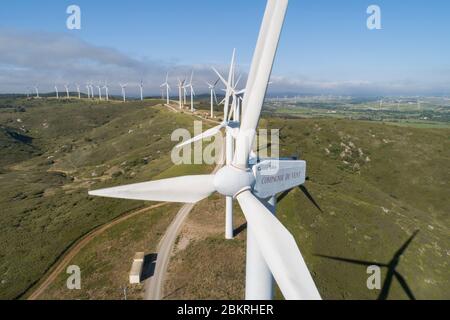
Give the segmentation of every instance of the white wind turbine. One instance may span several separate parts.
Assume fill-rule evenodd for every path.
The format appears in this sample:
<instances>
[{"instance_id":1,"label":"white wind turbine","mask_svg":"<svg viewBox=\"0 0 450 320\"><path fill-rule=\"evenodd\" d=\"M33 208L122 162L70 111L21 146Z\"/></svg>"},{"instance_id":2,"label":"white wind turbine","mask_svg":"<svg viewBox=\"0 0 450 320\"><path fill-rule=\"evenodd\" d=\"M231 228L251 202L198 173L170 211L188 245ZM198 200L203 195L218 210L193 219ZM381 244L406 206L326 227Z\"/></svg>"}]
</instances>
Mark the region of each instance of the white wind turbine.
<instances>
[{"instance_id":1,"label":"white wind turbine","mask_svg":"<svg viewBox=\"0 0 450 320\"><path fill-rule=\"evenodd\" d=\"M81 95L80 86L79 84L76 84L77 91L78 95L78 99L81 99Z\"/></svg>"},{"instance_id":2,"label":"white wind turbine","mask_svg":"<svg viewBox=\"0 0 450 320\"><path fill-rule=\"evenodd\" d=\"M180 79L176 79L178 80L179 98L179 108L182 109L183 109L184 106L183 101L183 96L184 86L185 80L181 81Z\"/></svg>"},{"instance_id":3,"label":"white wind turbine","mask_svg":"<svg viewBox=\"0 0 450 320\"><path fill-rule=\"evenodd\" d=\"M231 83L225 80L219 72L214 68L213 67L214 72L219 76L219 78L224 84L229 89L232 96L232 102L231 107L232 105L231 111L228 116L230 121L233 116L233 120L239 122L240 120L240 111L241 103L243 100L241 96L245 93L245 89L239 90L238 92L237 87L241 79L241 77L240 76L236 82L234 78L234 73L233 74L231 78ZM235 68L234 66L233 71L234 72ZM224 101L220 102L223 103Z\"/></svg>"},{"instance_id":4,"label":"white wind turbine","mask_svg":"<svg viewBox=\"0 0 450 320\"><path fill-rule=\"evenodd\" d=\"M267 5L250 72L244 102L245 111L236 144L236 153L231 166L227 165L214 175L186 176L94 191L90 191L90 195L124 199L155 201L163 201L195 203L208 197L215 192L236 198L240 205L248 223L247 236L246 291L246 298L250 300L264 300L273 298L273 277L286 299L320 299L320 295L311 276L294 238L275 216L275 206L274 195L305 183L306 165L304 161L290 161L275 159L263 161L253 166L248 163L259 120L289 0L269 0ZM291 178L282 181L276 177L282 176Z\"/></svg>"},{"instance_id":5,"label":"white wind turbine","mask_svg":"<svg viewBox=\"0 0 450 320\"><path fill-rule=\"evenodd\" d=\"M142 79L139 85L140 93L140 97L141 101L145 100L143 98L143 89L144 85Z\"/></svg>"},{"instance_id":6,"label":"white wind turbine","mask_svg":"<svg viewBox=\"0 0 450 320\"><path fill-rule=\"evenodd\" d=\"M36 95L36 98L40 98L39 94L39 90L38 85L35 85L34 87Z\"/></svg>"},{"instance_id":7,"label":"white wind turbine","mask_svg":"<svg viewBox=\"0 0 450 320\"><path fill-rule=\"evenodd\" d=\"M87 96L89 100L91 98L90 87L88 83L86 85L87 92Z\"/></svg>"},{"instance_id":8,"label":"white wind turbine","mask_svg":"<svg viewBox=\"0 0 450 320\"><path fill-rule=\"evenodd\" d=\"M184 86L182 87L183 93L183 105L184 107L187 103L187 85L182 85ZM183 83L185 84L186 82L186 80L184 80Z\"/></svg>"},{"instance_id":9,"label":"white wind turbine","mask_svg":"<svg viewBox=\"0 0 450 320\"><path fill-rule=\"evenodd\" d=\"M206 82L210 91L210 95L211 111L211 118L214 118L214 100L218 105L217 97L215 89L220 79L216 79L218 80L213 84L208 83L210 82Z\"/></svg>"},{"instance_id":10,"label":"white wind turbine","mask_svg":"<svg viewBox=\"0 0 450 320\"><path fill-rule=\"evenodd\" d=\"M95 99L95 96L94 87L92 83L89 84L89 85L91 92L91 98L94 99Z\"/></svg>"},{"instance_id":11,"label":"white wind turbine","mask_svg":"<svg viewBox=\"0 0 450 320\"><path fill-rule=\"evenodd\" d=\"M69 87L68 84L65 84L64 86L66 91L66 96L68 100L70 97L69 91Z\"/></svg>"},{"instance_id":12,"label":"white wind turbine","mask_svg":"<svg viewBox=\"0 0 450 320\"><path fill-rule=\"evenodd\" d=\"M109 88L107 82L104 83L106 84L102 87L105 89L105 97L106 101L109 101Z\"/></svg>"},{"instance_id":13,"label":"white wind turbine","mask_svg":"<svg viewBox=\"0 0 450 320\"><path fill-rule=\"evenodd\" d=\"M102 94L101 87L102 89L101 85L97 85L96 88L97 86L98 92L99 100L102 101Z\"/></svg>"},{"instance_id":14,"label":"white wind turbine","mask_svg":"<svg viewBox=\"0 0 450 320\"><path fill-rule=\"evenodd\" d=\"M123 98L123 102L126 102L126 88L128 84L119 84L121 88Z\"/></svg>"},{"instance_id":15,"label":"white wind turbine","mask_svg":"<svg viewBox=\"0 0 450 320\"><path fill-rule=\"evenodd\" d=\"M56 99L59 99L59 93L57 85L54 86L56 95Z\"/></svg>"},{"instance_id":16,"label":"white wind turbine","mask_svg":"<svg viewBox=\"0 0 450 320\"><path fill-rule=\"evenodd\" d=\"M159 87L164 88L165 86L166 92L167 105L169 105L170 101L170 97L169 94L170 90L170 86L168 82L168 74L167 72L166 79L165 83L164 83Z\"/></svg>"},{"instance_id":17,"label":"white wind turbine","mask_svg":"<svg viewBox=\"0 0 450 320\"><path fill-rule=\"evenodd\" d=\"M194 112L194 99L195 93L192 82L193 80L193 73L192 71L189 84L186 85L185 88L190 90L190 98L191 108L191 112Z\"/></svg>"}]
</instances>

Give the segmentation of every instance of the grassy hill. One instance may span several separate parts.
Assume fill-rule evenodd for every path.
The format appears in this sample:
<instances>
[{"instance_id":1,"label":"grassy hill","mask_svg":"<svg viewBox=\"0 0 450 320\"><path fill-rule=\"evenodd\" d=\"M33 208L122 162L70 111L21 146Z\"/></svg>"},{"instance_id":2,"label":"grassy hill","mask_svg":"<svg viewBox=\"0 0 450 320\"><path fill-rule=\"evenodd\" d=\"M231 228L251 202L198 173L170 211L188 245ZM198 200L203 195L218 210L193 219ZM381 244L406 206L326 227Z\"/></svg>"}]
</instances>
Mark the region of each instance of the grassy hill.
<instances>
[{"instance_id":1,"label":"grassy hill","mask_svg":"<svg viewBox=\"0 0 450 320\"><path fill-rule=\"evenodd\" d=\"M329 299L376 299L379 293L366 288L367 275L365 267L322 258L318 254L387 263L415 230L421 230L402 256L398 269L417 298L450 298L448 262L449 191L450 129L440 129L402 127L379 123L333 119L298 119L264 118L260 127L281 129L281 152L283 156L299 155L308 162L308 189L322 208L322 212L315 208L297 188L279 200L278 216L295 236L323 297ZM83 101L0 99L0 203L3 209L0 215L0 299L18 298L38 280L71 243L97 226L103 224L128 211L146 205L140 202L87 197L87 189L130 183L191 172L208 172L206 167L172 167L169 153L175 143L170 141L170 135L175 128L192 128L193 117L173 113L159 106L159 101L102 103ZM167 299L182 298L242 298L244 285L245 227L234 241L223 241L224 200L216 194L195 207L178 241L165 290ZM63 274L44 297L50 298L121 298L120 284L126 281L130 253L140 250L144 244L151 250L176 210L175 206L135 218L110 230L87 247L73 260L86 271L86 291L73 294L61 290L64 280ZM388 298L402 299L407 297L395 279ZM236 207L236 228L245 222ZM131 292L131 298L137 298L139 293Z\"/></svg>"},{"instance_id":2,"label":"grassy hill","mask_svg":"<svg viewBox=\"0 0 450 320\"><path fill-rule=\"evenodd\" d=\"M398 269L417 299L450 299L449 280L449 217L450 199L448 195L450 176L450 129L424 129L401 127L369 122L327 119L289 119L271 118L262 122L261 127L281 128L281 153L285 156L296 154L307 160L309 180L307 187L324 212L313 206L299 189L293 190L278 203L278 216L294 235L323 297L327 299L376 299L381 292L368 290L366 267L323 258L318 255L387 263L416 229L420 231L400 259ZM245 231L233 241L223 240L224 200L218 196L204 201L194 209L183 231L175 259L170 268L170 275L164 291L168 299L190 298L229 299L241 299L244 293L245 249ZM404 299L409 298L394 278L387 298ZM236 228L243 223L242 213L236 207ZM383 280L387 270L383 268Z\"/></svg>"},{"instance_id":3,"label":"grassy hill","mask_svg":"<svg viewBox=\"0 0 450 320\"><path fill-rule=\"evenodd\" d=\"M90 230L128 211L143 206L142 202L110 200L88 197L87 190L95 184L95 188L144 181L148 180L171 167L170 151L175 143L170 141L170 135L175 128L191 126L191 118L171 113L158 105L160 101L130 102L125 104L116 102L102 103L88 101L44 99L39 100L9 99L0 101L0 204L2 208L0 220L0 299L18 298L39 280L46 271L68 246Z\"/></svg>"}]
</instances>

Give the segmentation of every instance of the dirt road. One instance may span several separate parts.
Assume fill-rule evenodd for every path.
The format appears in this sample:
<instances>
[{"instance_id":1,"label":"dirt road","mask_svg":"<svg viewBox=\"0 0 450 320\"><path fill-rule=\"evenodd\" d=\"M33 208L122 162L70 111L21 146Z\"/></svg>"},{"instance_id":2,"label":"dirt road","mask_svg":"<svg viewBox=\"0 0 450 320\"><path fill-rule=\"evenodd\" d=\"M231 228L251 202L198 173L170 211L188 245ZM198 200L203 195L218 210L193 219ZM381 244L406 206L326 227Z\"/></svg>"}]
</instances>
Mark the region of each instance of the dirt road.
<instances>
[{"instance_id":1,"label":"dirt road","mask_svg":"<svg viewBox=\"0 0 450 320\"><path fill-rule=\"evenodd\" d=\"M44 281L39 284L38 286L27 299L30 300L37 300L42 293L52 284L61 272L63 272L70 262L88 243L101 234L112 227L126 220L153 209L168 205L168 203L161 203L159 204L136 210L122 216L112 221L93 230L83 237L73 245L61 259L61 260L57 262L50 272L46 277Z\"/></svg>"}]
</instances>

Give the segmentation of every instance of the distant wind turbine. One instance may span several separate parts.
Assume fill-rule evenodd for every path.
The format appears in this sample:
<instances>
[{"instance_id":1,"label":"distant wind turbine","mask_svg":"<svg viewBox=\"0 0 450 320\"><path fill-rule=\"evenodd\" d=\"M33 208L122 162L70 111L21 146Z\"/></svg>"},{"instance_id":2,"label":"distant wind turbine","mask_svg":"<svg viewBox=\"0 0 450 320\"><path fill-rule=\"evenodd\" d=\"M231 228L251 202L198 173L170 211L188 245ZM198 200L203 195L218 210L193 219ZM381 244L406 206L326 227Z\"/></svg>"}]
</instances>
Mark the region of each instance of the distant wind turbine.
<instances>
[{"instance_id":1,"label":"distant wind turbine","mask_svg":"<svg viewBox=\"0 0 450 320\"><path fill-rule=\"evenodd\" d=\"M78 99L81 99L81 95L80 86L79 84L76 84L77 91L78 95Z\"/></svg>"},{"instance_id":2,"label":"distant wind turbine","mask_svg":"<svg viewBox=\"0 0 450 320\"><path fill-rule=\"evenodd\" d=\"M69 89L69 88L67 84L65 85L64 86L66 90L66 94L68 100L70 98Z\"/></svg>"},{"instance_id":3,"label":"distant wind turbine","mask_svg":"<svg viewBox=\"0 0 450 320\"><path fill-rule=\"evenodd\" d=\"M105 84L103 88L105 89L105 95L106 101L109 101L109 88L107 82L105 82Z\"/></svg>"},{"instance_id":4,"label":"distant wind turbine","mask_svg":"<svg viewBox=\"0 0 450 320\"><path fill-rule=\"evenodd\" d=\"M99 97L99 100L102 101L102 94L101 87L102 89L101 85L97 85Z\"/></svg>"},{"instance_id":5,"label":"distant wind turbine","mask_svg":"<svg viewBox=\"0 0 450 320\"><path fill-rule=\"evenodd\" d=\"M59 99L59 94L58 89L56 84L55 87L54 86L56 94L56 98Z\"/></svg>"},{"instance_id":6,"label":"distant wind turbine","mask_svg":"<svg viewBox=\"0 0 450 320\"><path fill-rule=\"evenodd\" d=\"M190 89L190 94L191 108L191 112L194 112L194 99L195 93L192 82L193 80L193 71L191 74L190 82L185 87L188 89Z\"/></svg>"},{"instance_id":7,"label":"distant wind turbine","mask_svg":"<svg viewBox=\"0 0 450 320\"><path fill-rule=\"evenodd\" d=\"M128 84L119 84L121 88L123 98L123 102L126 102L126 88Z\"/></svg>"},{"instance_id":8,"label":"distant wind turbine","mask_svg":"<svg viewBox=\"0 0 450 320\"><path fill-rule=\"evenodd\" d=\"M217 97L215 89L220 79L216 79L218 80L213 84L211 84L207 82L205 83L208 85L210 92L211 114L211 118L214 118L214 100L218 105Z\"/></svg>"},{"instance_id":9,"label":"distant wind turbine","mask_svg":"<svg viewBox=\"0 0 450 320\"><path fill-rule=\"evenodd\" d=\"M142 79L139 85L140 93L140 94L141 101L145 100L143 98L143 89L144 85Z\"/></svg>"},{"instance_id":10,"label":"distant wind turbine","mask_svg":"<svg viewBox=\"0 0 450 320\"><path fill-rule=\"evenodd\" d=\"M39 94L39 90L38 85L35 85L34 87L36 95L36 98L40 98Z\"/></svg>"},{"instance_id":11,"label":"distant wind turbine","mask_svg":"<svg viewBox=\"0 0 450 320\"><path fill-rule=\"evenodd\" d=\"M86 85L87 92L87 96L89 100L91 98L90 87L88 83Z\"/></svg>"},{"instance_id":12,"label":"distant wind turbine","mask_svg":"<svg viewBox=\"0 0 450 320\"><path fill-rule=\"evenodd\" d=\"M91 98L94 99L95 99L95 96L94 87L92 83L92 81L89 85L91 92Z\"/></svg>"},{"instance_id":13,"label":"distant wind turbine","mask_svg":"<svg viewBox=\"0 0 450 320\"><path fill-rule=\"evenodd\" d=\"M165 83L164 83L159 87L164 88L165 86L166 90L166 94L167 104L168 106L170 102L169 90L170 92L170 86L168 82L168 74L167 72L166 79Z\"/></svg>"},{"instance_id":14,"label":"distant wind turbine","mask_svg":"<svg viewBox=\"0 0 450 320\"><path fill-rule=\"evenodd\" d=\"M182 80L178 79L179 98L179 108L182 109L183 109L184 106L183 101L183 93L185 80L181 81Z\"/></svg>"}]
</instances>

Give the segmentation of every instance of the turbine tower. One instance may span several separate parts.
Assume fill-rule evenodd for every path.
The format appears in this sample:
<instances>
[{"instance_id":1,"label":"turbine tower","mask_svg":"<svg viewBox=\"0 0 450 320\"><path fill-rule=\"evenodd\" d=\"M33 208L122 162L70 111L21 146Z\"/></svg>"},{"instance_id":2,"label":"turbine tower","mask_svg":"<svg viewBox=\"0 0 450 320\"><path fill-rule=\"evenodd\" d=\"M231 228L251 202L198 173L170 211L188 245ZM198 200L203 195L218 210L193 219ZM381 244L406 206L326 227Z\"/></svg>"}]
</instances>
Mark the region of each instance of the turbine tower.
<instances>
[{"instance_id":1,"label":"turbine tower","mask_svg":"<svg viewBox=\"0 0 450 320\"><path fill-rule=\"evenodd\" d=\"M91 98L90 87L88 83L86 85L87 92L87 96L89 100Z\"/></svg>"},{"instance_id":2,"label":"turbine tower","mask_svg":"<svg viewBox=\"0 0 450 320\"><path fill-rule=\"evenodd\" d=\"M102 101L102 94L101 87L102 89L101 85L97 85L96 88L97 86L98 92L99 100Z\"/></svg>"},{"instance_id":3,"label":"turbine tower","mask_svg":"<svg viewBox=\"0 0 450 320\"><path fill-rule=\"evenodd\" d=\"M217 97L215 89L220 79L216 79L218 80L213 84L208 83L210 82L206 82L210 91L210 95L211 111L211 118L214 118L214 100L218 105Z\"/></svg>"},{"instance_id":4,"label":"turbine tower","mask_svg":"<svg viewBox=\"0 0 450 320\"><path fill-rule=\"evenodd\" d=\"M107 82L104 83L106 84L102 87L105 89L105 95L106 101L109 101L109 88Z\"/></svg>"},{"instance_id":5,"label":"turbine tower","mask_svg":"<svg viewBox=\"0 0 450 320\"><path fill-rule=\"evenodd\" d=\"M164 88L165 86L166 90L166 94L167 104L168 106L170 102L170 100L169 94L170 88L168 81L168 74L167 72L166 79L165 83L164 83L159 87Z\"/></svg>"},{"instance_id":6,"label":"turbine tower","mask_svg":"<svg viewBox=\"0 0 450 320\"><path fill-rule=\"evenodd\" d=\"M139 85L140 93L140 94L141 101L145 100L143 98L143 85L144 87L142 79Z\"/></svg>"},{"instance_id":7,"label":"turbine tower","mask_svg":"<svg viewBox=\"0 0 450 320\"><path fill-rule=\"evenodd\" d=\"M66 96L68 100L70 97L68 84L65 84L64 86L66 90Z\"/></svg>"},{"instance_id":8,"label":"turbine tower","mask_svg":"<svg viewBox=\"0 0 450 320\"><path fill-rule=\"evenodd\" d=\"M126 88L128 84L119 84L121 88L123 98L123 102L126 102Z\"/></svg>"},{"instance_id":9,"label":"turbine tower","mask_svg":"<svg viewBox=\"0 0 450 320\"><path fill-rule=\"evenodd\" d=\"M35 85L34 87L36 95L36 98L40 98L39 94L39 90L38 85Z\"/></svg>"},{"instance_id":10,"label":"turbine tower","mask_svg":"<svg viewBox=\"0 0 450 320\"><path fill-rule=\"evenodd\" d=\"M182 80L178 79L179 98L179 108L182 109L183 109L184 106L183 101L183 93L185 80L181 81Z\"/></svg>"},{"instance_id":11,"label":"turbine tower","mask_svg":"<svg viewBox=\"0 0 450 320\"><path fill-rule=\"evenodd\" d=\"M194 100L195 92L192 84L193 78L193 71L191 74L190 82L184 87L190 89L191 112L194 112Z\"/></svg>"},{"instance_id":12,"label":"turbine tower","mask_svg":"<svg viewBox=\"0 0 450 320\"><path fill-rule=\"evenodd\" d=\"M77 91L78 95L78 99L81 99L81 95L80 86L79 84L76 84Z\"/></svg>"},{"instance_id":13,"label":"turbine tower","mask_svg":"<svg viewBox=\"0 0 450 320\"><path fill-rule=\"evenodd\" d=\"M56 99L59 99L59 94L58 89L56 84L55 86L54 89L55 87Z\"/></svg>"},{"instance_id":14,"label":"turbine tower","mask_svg":"<svg viewBox=\"0 0 450 320\"><path fill-rule=\"evenodd\" d=\"M89 85L91 92L91 98L94 99L95 99L95 96L94 87L92 83L92 81Z\"/></svg>"},{"instance_id":15,"label":"turbine tower","mask_svg":"<svg viewBox=\"0 0 450 320\"><path fill-rule=\"evenodd\" d=\"M243 104L245 113L237 136L235 154L231 165L227 165L212 175L187 176L117 187L88 192L90 195L135 200L195 203L204 199L216 192L225 196L237 198L247 221L246 299L251 300L267 300L273 298L273 279L275 279L284 297L289 300L320 299L320 295L294 238L275 216L276 203L275 195L305 183L306 175L306 162L280 159L268 159L253 165L249 160L275 56L289 0L268 0L267 6L252 63ZM282 181L276 177L282 176L290 178Z\"/></svg>"}]
</instances>

